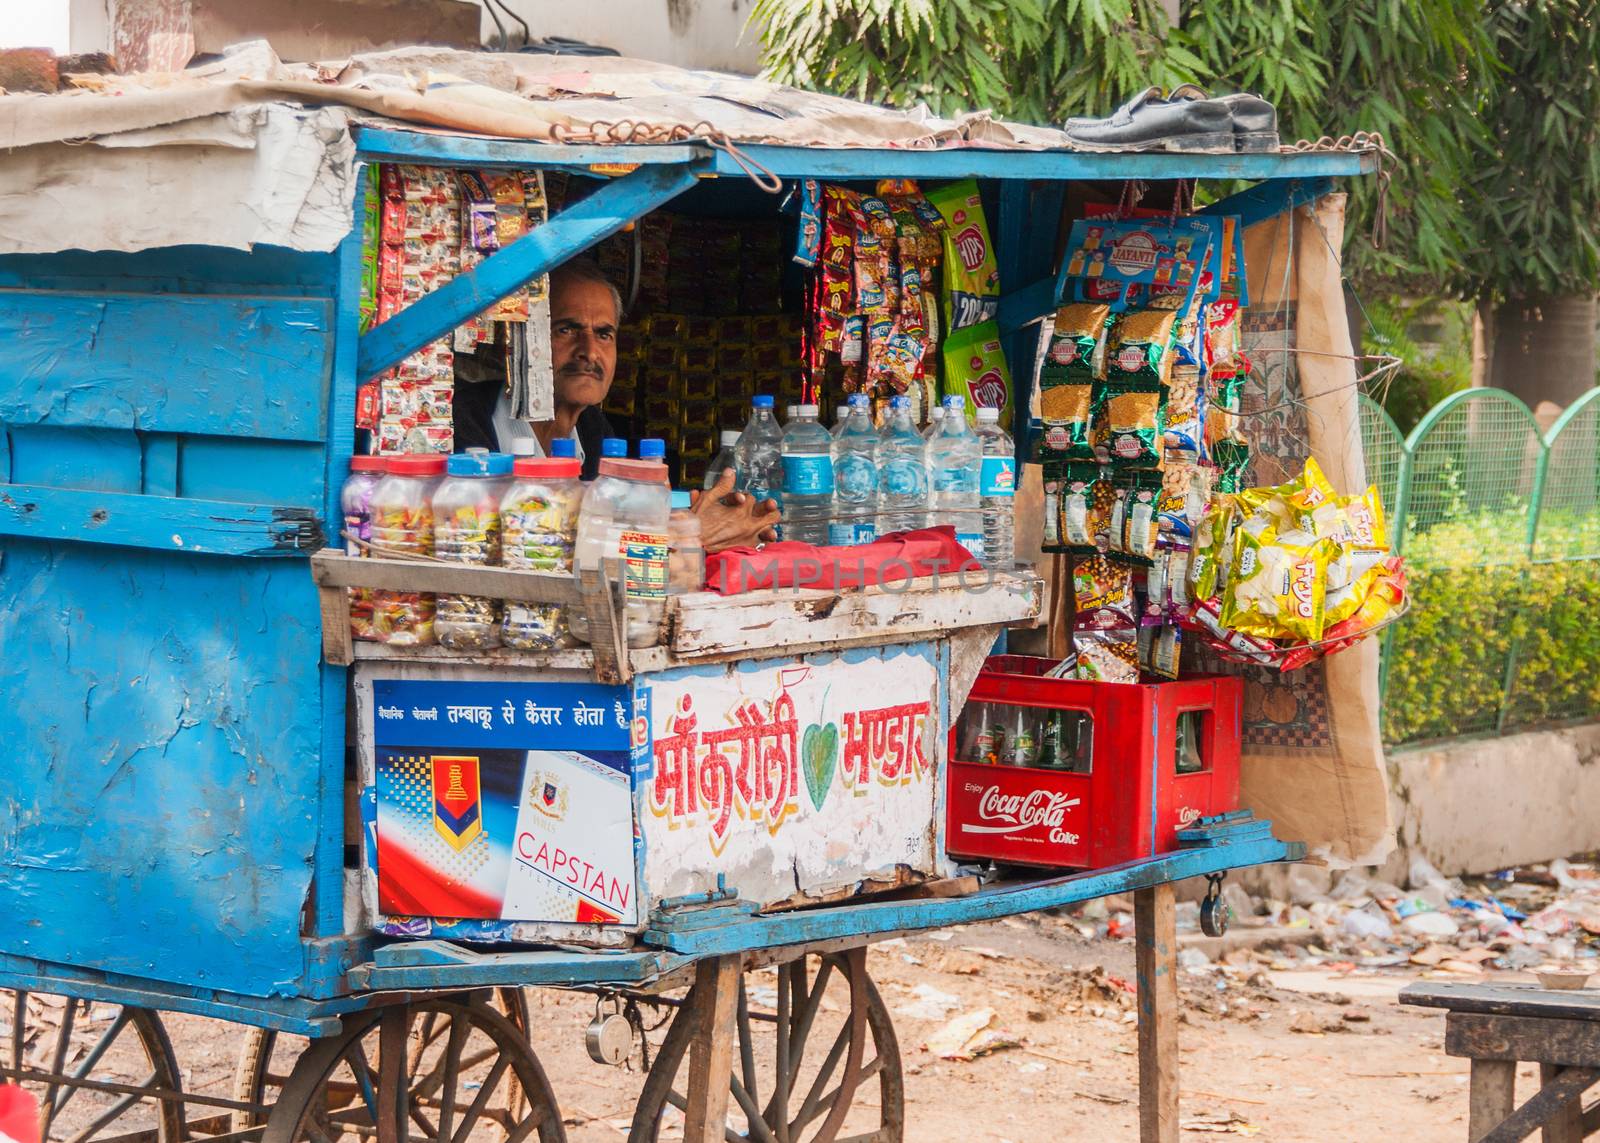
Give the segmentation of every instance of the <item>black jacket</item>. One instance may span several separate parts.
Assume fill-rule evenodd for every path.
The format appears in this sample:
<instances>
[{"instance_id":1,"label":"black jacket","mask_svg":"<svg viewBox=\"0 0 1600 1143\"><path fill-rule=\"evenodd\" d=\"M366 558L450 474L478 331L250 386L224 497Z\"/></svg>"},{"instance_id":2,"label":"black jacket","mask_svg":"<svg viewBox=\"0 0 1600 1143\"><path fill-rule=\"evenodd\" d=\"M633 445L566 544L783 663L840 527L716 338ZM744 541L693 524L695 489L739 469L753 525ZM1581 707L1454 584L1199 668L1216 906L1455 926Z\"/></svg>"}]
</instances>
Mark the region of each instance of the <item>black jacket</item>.
<instances>
[{"instance_id":1,"label":"black jacket","mask_svg":"<svg viewBox=\"0 0 1600 1143\"><path fill-rule=\"evenodd\" d=\"M494 451L501 451L493 423L494 409L503 385L502 379L493 377L482 380L464 380L458 367L453 408L454 434L454 450L460 452L473 447L482 447ZM581 479L592 480L597 475L602 439L614 435L608 420L598 407L588 407L579 415L576 427L584 458Z\"/></svg>"}]
</instances>

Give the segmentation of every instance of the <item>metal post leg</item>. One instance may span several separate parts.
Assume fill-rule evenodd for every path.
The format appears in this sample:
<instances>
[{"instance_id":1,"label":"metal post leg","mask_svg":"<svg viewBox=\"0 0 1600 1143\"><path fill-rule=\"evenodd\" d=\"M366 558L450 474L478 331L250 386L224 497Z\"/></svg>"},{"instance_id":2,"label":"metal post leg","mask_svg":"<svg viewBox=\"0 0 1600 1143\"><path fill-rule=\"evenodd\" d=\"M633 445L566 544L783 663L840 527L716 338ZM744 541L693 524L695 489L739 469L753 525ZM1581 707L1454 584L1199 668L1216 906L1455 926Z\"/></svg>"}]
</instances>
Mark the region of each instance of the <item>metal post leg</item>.
<instances>
[{"instance_id":1,"label":"metal post leg","mask_svg":"<svg viewBox=\"0 0 1600 1143\"><path fill-rule=\"evenodd\" d=\"M1172 884L1166 883L1135 892L1135 930L1138 1001L1138 1035L1140 1143L1179 1143L1178 1060L1178 1006L1176 968L1175 900Z\"/></svg>"}]
</instances>

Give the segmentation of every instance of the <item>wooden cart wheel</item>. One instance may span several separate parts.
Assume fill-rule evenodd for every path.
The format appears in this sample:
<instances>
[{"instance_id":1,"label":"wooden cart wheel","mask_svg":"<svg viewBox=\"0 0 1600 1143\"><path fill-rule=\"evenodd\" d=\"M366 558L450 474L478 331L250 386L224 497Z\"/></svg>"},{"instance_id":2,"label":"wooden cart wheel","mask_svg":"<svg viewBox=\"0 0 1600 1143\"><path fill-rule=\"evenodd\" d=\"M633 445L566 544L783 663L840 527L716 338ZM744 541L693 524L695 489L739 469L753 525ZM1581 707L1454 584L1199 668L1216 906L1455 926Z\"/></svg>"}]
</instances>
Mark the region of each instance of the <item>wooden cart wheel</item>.
<instances>
[{"instance_id":1,"label":"wooden cart wheel","mask_svg":"<svg viewBox=\"0 0 1600 1143\"><path fill-rule=\"evenodd\" d=\"M903 1143L904 1091L899 1049L889 1013L865 969L865 948L841 954L797 959L779 968L774 1013L752 1011L748 975L741 983L737 1013L738 1057L733 1064L727 1143ZM634 1118L628 1143L659 1143L670 1107L681 1113L686 1105L689 1045L697 1023L693 993L678 1012L650 1070Z\"/></svg>"},{"instance_id":2,"label":"wooden cart wheel","mask_svg":"<svg viewBox=\"0 0 1600 1143\"><path fill-rule=\"evenodd\" d=\"M258 1110L251 1111L239 1110L232 1113L231 1131L238 1132L264 1124L292 1068L311 1042L307 1038L252 1026L246 1030L236 1068L233 1098L254 1105ZM532 1020L525 993L521 988L506 987L493 990L493 1005L525 1039L528 1035ZM432 1041L432 1024L442 1018L436 1013L429 1013L417 1045Z\"/></svg>"},{"instance_id":3,"label":"wooden cart wheel","mask_svg":"<svg viewBox=\"0 0 1600 1143\"><path fill-rule=\"evenodd\" d=\"M341 1034L312 1044L290 1071L268 1116L263 1143L338 1143L345 1139L403 1143L414 1137L436 1143L565 1143L566 1136L553 1092L524 1032L483 1001L461 997L397 1004L347 1017Z\"/></svg>"},{"instance_id":4,"label":"wooden cart wheel","mask_svg":"<svg viewBox=\"0 0 1600 1143\"><path fill-rule=\"evenodd\" d=\"M40 1101L41 1140L80 1143L98 1137L152 1136L158 1143L180 1143L184 1135L181 1075L171 1043L158 1014L151 1010L34 993L0 991L0 1011L11 1027L0 1040L0 1080L16 1080Z\"/></svg>"}]
</instances>

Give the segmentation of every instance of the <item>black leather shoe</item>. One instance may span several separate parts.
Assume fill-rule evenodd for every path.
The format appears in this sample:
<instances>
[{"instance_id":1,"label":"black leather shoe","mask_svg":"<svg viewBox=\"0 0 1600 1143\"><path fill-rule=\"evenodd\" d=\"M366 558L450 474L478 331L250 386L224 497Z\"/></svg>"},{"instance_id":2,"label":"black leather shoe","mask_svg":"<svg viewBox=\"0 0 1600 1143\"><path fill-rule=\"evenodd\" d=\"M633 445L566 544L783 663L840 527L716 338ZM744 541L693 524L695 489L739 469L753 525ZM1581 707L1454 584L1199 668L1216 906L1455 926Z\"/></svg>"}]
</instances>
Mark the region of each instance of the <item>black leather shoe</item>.
<instances>
[{"instance_id":1,"label":"black leather shoe","mask_svg":"<svg viewBox=\"0 0 1600 1143\"><path fill-rule=\"evenodd\" d=\"M1133 97L1109 117L1098 119L1083 117L1068 119L1062 128L1075 148L1087 151L1167 151L1213 153L1232 153L1236 148L1231 110L1223 101L1192 97L1164 98L1160 88L1152 87Z\"/></svg>"},{"instance_id":2,"label":"black leather shoe","mask_svg":"<svg viewBox=\"0 0 1600 1143\"><path fill-rule=\"evenodd\" d=\"M1233 127L1235 149L1239 152L1276 152L1280 144L1276 110L1272 104L1259 96L1246 93L1219 96L1215 100L1228 106Z\"/></svg>"}]
</instances>

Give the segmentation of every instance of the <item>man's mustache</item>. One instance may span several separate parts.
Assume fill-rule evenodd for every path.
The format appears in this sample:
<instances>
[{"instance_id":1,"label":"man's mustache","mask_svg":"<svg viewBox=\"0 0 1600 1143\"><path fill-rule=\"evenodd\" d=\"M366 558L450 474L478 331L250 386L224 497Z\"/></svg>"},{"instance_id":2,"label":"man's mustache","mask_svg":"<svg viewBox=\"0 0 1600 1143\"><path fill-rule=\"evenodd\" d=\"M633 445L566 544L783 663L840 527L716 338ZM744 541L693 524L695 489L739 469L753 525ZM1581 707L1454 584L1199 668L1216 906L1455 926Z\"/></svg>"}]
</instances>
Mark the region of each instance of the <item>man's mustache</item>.
<instances>
[{"instance_id":1,"label":"man's mustache","mask_svg":"<svg viewBox=\"0 0 1600 1143\"><path fill-rule=\"evenodd\" d=\"M599 366L580 363L569 363L561 367L559 371L562 375L585 374L603 378L603 371Z\"/></svg>"}]
</instances>

